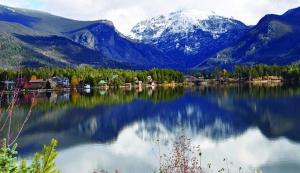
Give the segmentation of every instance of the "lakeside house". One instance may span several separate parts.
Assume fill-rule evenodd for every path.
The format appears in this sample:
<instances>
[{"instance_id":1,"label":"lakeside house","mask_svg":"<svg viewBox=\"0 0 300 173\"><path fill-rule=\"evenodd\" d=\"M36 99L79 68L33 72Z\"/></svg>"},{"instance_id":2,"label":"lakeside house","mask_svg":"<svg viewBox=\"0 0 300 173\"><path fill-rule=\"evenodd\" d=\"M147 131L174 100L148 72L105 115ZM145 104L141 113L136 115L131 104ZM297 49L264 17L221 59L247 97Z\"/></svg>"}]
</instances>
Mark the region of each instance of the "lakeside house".
<instances>
[{"instance_id":1,"label":"lakeside house","mask_svg":"<svg viewBox=\"0 0 300 173\"><path fill-rule=\"evenodd\" d=\"M108 88L108 82L104 80L101 80L98 82L98 86L102 88Z\"/></svg>"},{"instance_id":2,"label":"lakeside house","mask_svg":"<svg viewBox=\"0 0 300 173\"><path fill-rule=\"evenodd\" d=\"M57 84L55 85L66 88L70 87L70 82L68 78L66 77L53 77L49 80L51 80Z\"/></svg>"},{"instance_id":3,"label":"lakeside house","mask_svg":"<svg viewBox=\"0 0 300 173\"><path fill-rule=\"evenodd\" d=\"M283 81L283 78L279 76L263 76L265 77L260 77L252 79L251 83L252 82L257 83L269 83L267 82L279 83Z\"/></svg>"},{"instance_id":4,"label":"lakeside house","mask_svg":"<svg viewBox=\"0 0 300 173\"><path fill-rule=\"evenodd\" d=\"M14 90L15 88L15 84L17 84L13 81L7 80L3 81L1 81L1 90L10 91Z\"/></svg>"},{"instance_id":5,"label":"lakeside house","mask_svg":"<svg viewBox=\"0 0 300 173\"><path fill-rule=\"evenodd\" d=\"M48 78L46 88L49 89L65 88L69 88L70 87L70 83L68 78L66 77L53 77L49 79Z\"/></svg>"},{"instance_id":6,"label":"lakeside house","mask_svg":"<svg viewBox=\"0 0 300 173\"><path fill-rule=\"evenodd\" d=\"M130 83L125 83L124 86L125 88L130 89L132 88L132 84Z\"/></svg>"},{"instance_id":7,"label":"lakeside house","mask_svg":"<svg viewBox=\"0 0 300 173\"><path fill-rule=\"evenodd\" d=\"M153 88L157 86L157 82L154 80L153 80L151 76L147 76L148 85L146 86L151 87Z\"/></svg>"},{"instance_id":8,"label":"lakeside house","mask_svg":"<svg viewBox=\"0 0 300 173\"><path fill-rule=\"evenodd\" d=\"M36 80L31 80L26 83L25 82L24 89L45 89L47 85L47 81L46 81L42 79L38 79Z\"/></svg>"},{"instance_id":9,"label":"lakeside house","mask_svg":"<svg viewBox=\"0 0 300 173\"><path fill-rule=\"evenodd\" d=\"M100 80L98 83L98 85L103 86L107 85L109 83L104 80Z\"/></svg>"},{"instance_id":10,"label":"lakeside house","mask_svg":"<svg viewBox=\"0 0 300 173\"><path fill-rule=\"evenodd\" d=\"M197 77L189 75L185 75L187 76L184 76L185 80L186 83L190 83L195 85L199 85L205 82L205 78L203 77Z\"/></svg>"},{"instance_id":11,"label":"lakeside house","mask_svg":"<svg viewBox=\"0 0 300 173\"><path fill-rule=\"evenodd\" d=\"M108 89L109 87L108 82L107 81L102 79L102 80L99 81L97 85L97 87L101 88L102 89Z\"/></svg>"},{"instance_id":12,"label":"lakeside house","mask_svg":"<svg viewBox=\"0 0 300 173\"><path fill-rule=\"evenodd\" d=\"M143 82L141 81L135 81L135 87L140 88L142 88Z\"/></svg>"},{"instance_id":13,"label":"lakeside house","mask_svg":"<svg viewBox=\"0 0 300 173\"><path fill-rule=\"evenodd\" d=\"M263 79L266 80L274 82L279 82L283 81L283 78L279 76L268 76Z\"/></svg>"},{"instance_id":14,"label":"lakeside house","mask_svg":"<svg viewBox=\"0 0 300 173\"><path fill-rule=\"evenodd\" d=\"M138 88L142 88L143 82L141 81L136 77L134 77L134 87Z\"/></svg>"}]
</instances>

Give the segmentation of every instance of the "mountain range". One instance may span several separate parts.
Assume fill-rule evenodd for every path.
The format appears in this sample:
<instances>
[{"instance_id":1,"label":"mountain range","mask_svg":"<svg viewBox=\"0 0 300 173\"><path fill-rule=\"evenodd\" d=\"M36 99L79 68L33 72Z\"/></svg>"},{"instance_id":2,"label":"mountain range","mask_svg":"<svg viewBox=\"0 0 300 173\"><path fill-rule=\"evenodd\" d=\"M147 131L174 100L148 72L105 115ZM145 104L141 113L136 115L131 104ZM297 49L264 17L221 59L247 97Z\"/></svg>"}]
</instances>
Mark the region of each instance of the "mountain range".
<instances>
[{"instance_id":1,"label":"mountain range","mask_svg":"<svg viewBox=\"0 0 300 173\"><path fill-rule=\"evenodd\" d=\"M10 68L20 64L27 67L56 66L63 67L88 65L96 67L126 68L135 69L162 68L170 68L184 70L195 68L210 69L216 66L231 67L237 64L255 64L260 63L285 65L299 62L300 48L300 8L292 9L282 15L266 15L254 26L248 26L238 20L217 15L213 12L206 13L193 10L183 10L159 16L140 22L133 28L128 36L121 34L114 26L112 22L106 20L88 21L80 21L69 19L38 11L9 7L0 5L0 53L1 67Z\"/></svg>"}]
</instances>

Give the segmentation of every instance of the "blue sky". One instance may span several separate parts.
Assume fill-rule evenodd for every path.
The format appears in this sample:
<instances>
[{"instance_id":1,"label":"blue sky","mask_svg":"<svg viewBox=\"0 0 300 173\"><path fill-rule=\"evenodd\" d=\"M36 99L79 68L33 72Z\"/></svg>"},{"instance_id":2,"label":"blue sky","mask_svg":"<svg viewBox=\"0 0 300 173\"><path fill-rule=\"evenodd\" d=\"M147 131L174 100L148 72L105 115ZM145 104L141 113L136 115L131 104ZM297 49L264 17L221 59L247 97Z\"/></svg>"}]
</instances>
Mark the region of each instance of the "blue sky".
<instances>
[{"instance_id":1,"label":"blue sky","mask_svg":"<svg viewBox=\"0 0 300 173\"><path fill-rule=\"evenodd\" d=\"M1 4L17 7L35 9L49 12L58 15L70 18L82 20L89 20L106 19L111 20L122 33L128 33L134 24L142 20L162 14L176 11L182 9L189 9L205 11L209 12L213 10L216 14L234 18L242 21L247 24L252 25L257 23L260 18L269 13L281 14L291 8L300 7L300 0L0 0Z\"/></svg>"}]
</instances>

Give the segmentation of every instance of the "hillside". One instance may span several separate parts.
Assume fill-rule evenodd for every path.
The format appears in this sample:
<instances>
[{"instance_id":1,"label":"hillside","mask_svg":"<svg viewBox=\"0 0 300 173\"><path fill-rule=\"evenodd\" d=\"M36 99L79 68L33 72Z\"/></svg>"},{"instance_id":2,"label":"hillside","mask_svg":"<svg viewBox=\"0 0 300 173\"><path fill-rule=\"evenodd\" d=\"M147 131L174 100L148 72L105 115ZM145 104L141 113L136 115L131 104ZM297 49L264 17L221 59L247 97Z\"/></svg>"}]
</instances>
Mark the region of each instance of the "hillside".
<instances>
[{"instance_id":1,"label":"hillside","mask_svg":"<svg viewBox=\"0 0 300 173\"><path fill-rule=\"evenodd\" d=\"M66 66L89 65L98 67L135 68L171 67L177 67L172 60L158 50L150 46L135 42L127 38L118 32L110 21L103 20L93 21L79 21L68 19L42 12L37 11L0 6L0 21L1 31L0 35L7 35L20 45L27 48L27 52L26 56L18 51L14 52L14 56L22 57L22 64L33 67L52 64L52 60L47 63L41 63L45 57L55 61L53 65ZM9 41L3 49L2 57L6 61L0 66L15 66L15 64L11 59L16 59L6 52L9 52ZM29 57L35 59L38 63L31 63ZM86 36L96 42L91 43ZM35 53L40 56L31 55ZM13 43L11 46L14 47Z\"/></svg>"},{"instance_id":2,"label":"hillside","mask_svg":"<svg viewBox=\"0 0 300 173\"><path fill-rule=\"evenodd\" d=\"M201 64L197 67L204 68L210 68L216 66L231 67L237 64L246 64L250 65L255 64L272 64L285 65L289 64L298 63L300 58L300 8L296 8L286 12L282 15L267 15L260 20L258 24L254 27L235 44L234 45L219 52L212 58Z\"/></svg>"}]
</instances>

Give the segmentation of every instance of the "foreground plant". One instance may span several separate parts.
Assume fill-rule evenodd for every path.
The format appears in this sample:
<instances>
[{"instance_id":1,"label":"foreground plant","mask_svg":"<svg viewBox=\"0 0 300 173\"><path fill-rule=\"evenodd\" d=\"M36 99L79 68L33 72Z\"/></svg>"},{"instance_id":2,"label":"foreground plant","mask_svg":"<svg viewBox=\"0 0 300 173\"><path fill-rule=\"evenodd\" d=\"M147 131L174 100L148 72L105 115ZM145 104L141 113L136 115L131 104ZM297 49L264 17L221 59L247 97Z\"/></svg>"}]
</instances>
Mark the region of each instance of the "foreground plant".
<instances>
[{"instance_id":1,"label":"foreground plant","mask_svg":"<svg viewBox=\"0 0 300 173\"><path fill-rule=\"evenodd\" d=\"M186 135L182 134L175 142L171 153L167 155L160 156L160 164L159 173L204 173L204 171L201 166L201 154L200 147L193 147L192 148L190 139L188 139Z\"/></svg>"},{"instance_id":2,"label":"foreground plant","mask_svg":"<svg viewBox=\"0 0 300 173\"><path fill-rule=\"evenodd\" d=\"M59 173L61 172L57 170L55 160L57 156L57 152L56 149L57 145L57 141L53 139L52 140L49 146L45 146L43 147L43 151L40 153L36 153L33 160L31 164L27 165L26 161L24 160L19 161L17 157L17 153L16 149L17 147L16 143L13 147L10 147L5 144L1 147L0 152L0 173Z\"/></svg>"}]
</instances>

